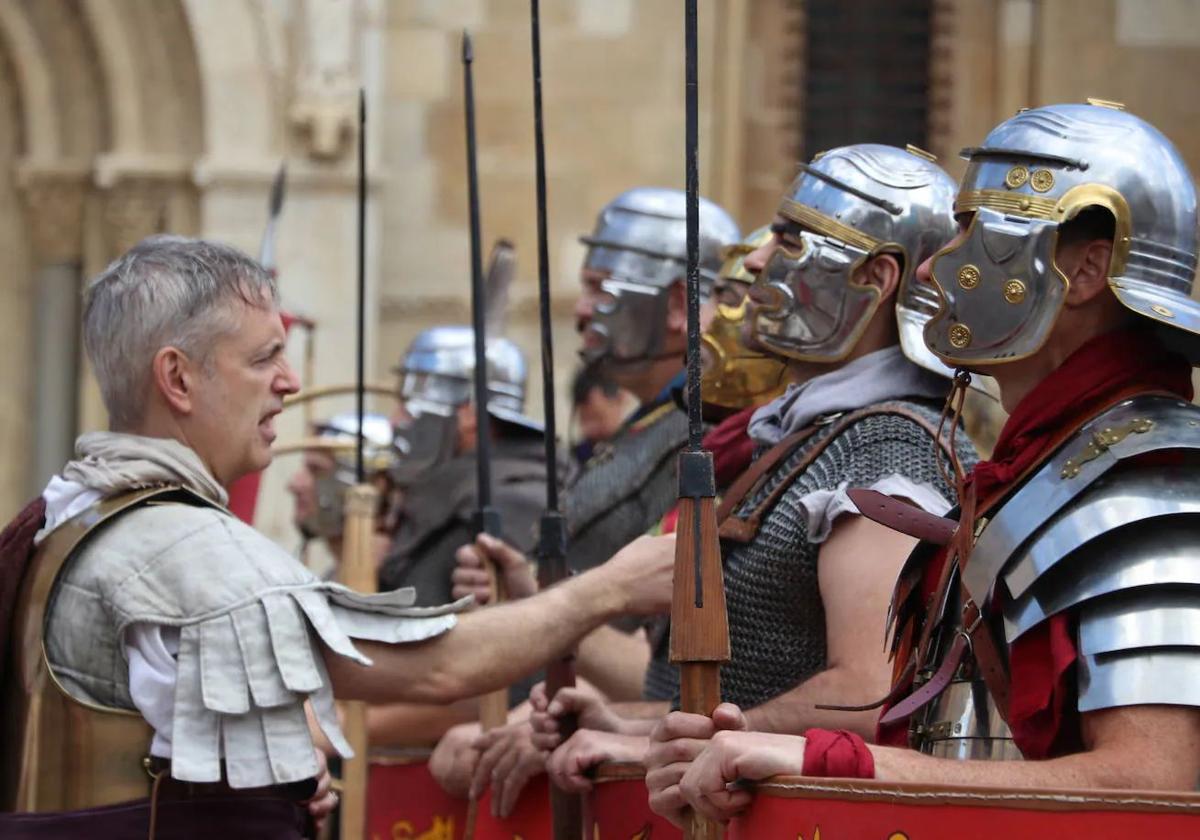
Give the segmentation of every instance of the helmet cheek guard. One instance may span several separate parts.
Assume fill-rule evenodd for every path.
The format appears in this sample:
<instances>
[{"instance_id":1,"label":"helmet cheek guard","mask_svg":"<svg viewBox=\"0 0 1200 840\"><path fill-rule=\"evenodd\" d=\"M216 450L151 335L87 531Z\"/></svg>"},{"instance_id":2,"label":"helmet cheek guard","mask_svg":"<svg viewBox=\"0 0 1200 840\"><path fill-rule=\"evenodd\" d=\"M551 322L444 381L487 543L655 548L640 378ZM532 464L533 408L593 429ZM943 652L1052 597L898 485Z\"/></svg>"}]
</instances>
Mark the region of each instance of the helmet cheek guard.
<instances>
[{"instance_id":1,"label":"helmet cheek guard","mask_svg":"<svg viewBox=\"0 0 1200 840\"><path fill-rule=\"evenodd\" d=\"M738 410L765 402L782 393L786 386L786 366L779 358L749 349L743 343L742 330L749 308L744 299L738 306L719 304L708 330L701 337L703 372L701 380L701 393L705 404L722 408Z\"/></svg>"},{"instance_id":2,"label":"helmet cheek guard","mask_svg":"<svg viewBox=\"0 0 1200 840\"><path fill-rule=\"evenodd\" d=\"M585 343L584 356L587 361L606 359L619 364L656 358L662 351L662 325L666 320L669 286L655 286L610 276L601 282L602 300L596 304L592 319L587 329L595 338Z\"/></svg>"},{"instance_id":3,"label":"helmet cheek guard","mask_svg":"<svg viewBox=\"0 0 1200 840\"><path fill-rule=\"evenodd\" d=\"M601 210L593 232L579 239L588 249L583 268L605 276L600 286L606 300L595 308L582 353L588 361L608 360L623 365L662 358L664 350L664 330L670 287L686 274L686 196L681 190L641 187L624 192ZM725 211L708 200L700 198L699 249L702 297L706 297L721 263L721 249L741 238L737 225Z\"/></svg>"},{"instance_id":4,"label":"helmet cheek guard","mask_svg":"<svg viewBox=\"0 0 1200 840\"><path fill-rule=\"evenodd\" d=\"M937 356L950 365L986 364L1021 359L1038 351L1046 341L1064 303L1070 283L1053 261L1059 230L1053 221L1009 216L987 207L976 210L963 241L936 254L930 272L940 298L939 310L925 327L925 341Z\"/></svg>"},{"instance_id":5,"label":"helmet cheek guard","mask_svg":"<svg viewBox=\"0 0 1200 840\"><path fill-rule=\"evenodd\" d=\"M875 287L854 282L854 274L872 255L867 251L830 237L803 231L801 235L802 248L780 245L774 252L751 289L758 308L753 328L756 340L773 353L800 361L834 362L845 358L854 348L880 304L880 291Z\"/></svg>"},{"instance_id":6,"label":"helmet cheek guard","mask_svg":"<svg viewBox=\"0 0 1200 840\"><path fill-rule=\"evenodd\" d=\"M778 355L806 362L833 363L845 360L853 351L883 304L881 289L855 278L859 268L878 255L890 254L902 263L893 307L902 351L914 363L947 378L952 374L923 344L923 327L938 308L932 290L909 282L915 268L953 237L957 228L953 211L955 183L923 150L866 143L821 152L804 165L780 204L776 214L799 231L802 248L776 251L751 292L759 310L754 322L756 340Z\"/></svg>"}]
</instances>

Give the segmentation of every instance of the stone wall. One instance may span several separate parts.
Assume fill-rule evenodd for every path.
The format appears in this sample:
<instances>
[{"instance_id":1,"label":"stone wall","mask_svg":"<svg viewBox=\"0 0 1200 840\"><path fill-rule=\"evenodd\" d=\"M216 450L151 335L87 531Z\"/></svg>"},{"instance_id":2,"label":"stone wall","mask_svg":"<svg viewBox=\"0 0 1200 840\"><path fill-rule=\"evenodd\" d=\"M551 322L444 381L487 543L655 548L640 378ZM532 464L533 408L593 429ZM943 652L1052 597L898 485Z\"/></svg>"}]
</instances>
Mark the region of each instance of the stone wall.
<instances>
[{"instance_id":1,"label":"stone wall","mask_svg":"<svg viewBox=\"0 0 1200 840\"><path fill-rule=\"evenodd\" d=\"M469 27L474 41L482 226L486 247L499 236L513 240L518 250L518 275L513 288L509 332L537 366L536 245L529 7L527 0L415 1L388 5L383 160L389 174L380 212L383 238L379 366L394 364L415 333L430 324L468 320L469 264L460 52L461 29ZM681 4L627 0L551 0L542 3L542 38L551 274L554 299L556 358L563 412L576 345L571 314L583 250L576 237L590 229L599 207L625 189L639 185L684 186ZM700 24L701 190L734 212L746 229L766 222L791 167L791 152L780 101L779 88L763 84L784 72L777 60L787 28L763 15L774 3L723 2L703 2ZM531 414L541 416L541 390L536 382L528 402ZM719 124L722 107L737 111L731 125ZM772 33L762 44L749 38L752 31ZM751 163L751 178L742 177L742 162Z\"/></svg>"},{"instance_id":2,"label":"stone wall","mask_svg":"<svg viewBox=\"0 0 1200 840\"><path fill-rule=\"evenodd\" d=\"M474 35L485 244L502 235L516 241L520 260L509 331L537 366L531 81L527 0L0 0L0 179L1 307L0 428L0 515L9 515L42 479L37 465L63 446L41 422L57 405L69 431L104 426L104 412L74 349L34 341L39 301L64 303L62 283L81 282L136 238L158 229L214 236L257 252L272 174L287 158L290 184L279 241L280 283L287 305L318 320L312 381L348 381L353 370L355 233L354 112L357 86L367 88L372 171L368 267L370 375L379 380L421 327L468 319L468 267L459 39L464 26ZM956 153L1021 106L1093 96L1123 101L1167 132L1195 170L1200 168L1200 123L1190 83L1200 69L1200 4L1186 0L931 0L935 13L930 120L933 149L954 174L962 173ZM628 186L683 184L682 32L677 0L543 0L543 49L557 373L563 410L576 347L570 313L582 249L577 241L601 205ZM703 191L732 211L747 230L767 221L799 155L804 7L798 0L701 0L701 178ZM284 483L296 461L284 458L268 473L258 525L274 537L292 542ZM298 413L281 423L285 437L300 436ZM529 413L540 416L540 389L534 383ZM291 358L304 367L302 341L295 341ZM347 401L320 406L320 414L349 406Z\"/></svg>"}]
</instances>

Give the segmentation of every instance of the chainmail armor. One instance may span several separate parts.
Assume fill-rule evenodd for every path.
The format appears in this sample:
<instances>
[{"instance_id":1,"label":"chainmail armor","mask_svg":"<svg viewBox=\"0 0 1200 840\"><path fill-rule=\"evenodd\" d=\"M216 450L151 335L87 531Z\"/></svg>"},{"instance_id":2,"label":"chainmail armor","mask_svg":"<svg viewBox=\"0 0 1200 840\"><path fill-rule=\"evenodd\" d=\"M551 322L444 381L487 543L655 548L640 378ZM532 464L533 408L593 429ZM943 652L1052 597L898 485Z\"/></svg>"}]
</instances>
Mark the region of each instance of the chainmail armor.
<instances>
[{"instance_id":1,"label":"chainmail armor","mask_svg":"<svg viewBox=\"0 0 1200 840\"><path fill-rule=\"evenodd\" d=\"M917 483L929 484L953 504L956 499L954 488L943 482L937 466L934 441L926 430L909 419L891 413L866 417L840 433L765 514L756 538L747 545L724 546L724 575L733 660L722 669L722 699L750 709L794 687L826 667L825 617L818 585L818 545L808 542L807 518L799 500L811 493L841 486L864 487L895 473ZM833 424L816 434L785 459L759 490L739 507L738 514L745 514L761 503L813 447L833 433ZM978 458L965 434L958 435L958 454L964 469L968 471ZM940 410L921 403L905 401L900 404L922 415L936 428Z\"/></svg>"},{"instance_id":2,"label":"chainmail armor","mask_svg":"<svg viewBox=\"0 0 1200 840\"><path fill-rule=\"evenodd\" d=\"M678 491L676 475L677 454L687 440L687 416L672 403L664 403L663 407L625 429L591 460L567 492L564 507L569 532L568 563L573 572L582 572L604 563L626 544L650 531L676 502Z\"/></svg>"}]
</instances>

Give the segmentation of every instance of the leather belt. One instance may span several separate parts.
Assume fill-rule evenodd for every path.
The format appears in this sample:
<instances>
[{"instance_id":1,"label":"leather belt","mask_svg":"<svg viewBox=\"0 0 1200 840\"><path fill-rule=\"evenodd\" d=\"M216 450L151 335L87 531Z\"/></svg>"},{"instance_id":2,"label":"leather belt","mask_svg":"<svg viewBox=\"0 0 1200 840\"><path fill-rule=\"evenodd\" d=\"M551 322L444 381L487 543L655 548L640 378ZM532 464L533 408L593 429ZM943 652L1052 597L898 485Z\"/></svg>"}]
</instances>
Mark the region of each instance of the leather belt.
<instances>
[{"instance_id":1,"label":"leather belt","mask_svg":"<svg viewBox=\"0 0 1200 840\"><path fill-rule=\"evenodd\" d=\"M173 800L208 798L212 797L231 798L282 798L298 803L309 800L316 792L317 780L313 778L275 785L246 788L233 788L227 782L222 764L222 780L215 782L188 782L177 780L170 775L171 760L155 756L149 756L142 760L147 773L158 782L157 798Z\"/></svg>"}]
</instances>

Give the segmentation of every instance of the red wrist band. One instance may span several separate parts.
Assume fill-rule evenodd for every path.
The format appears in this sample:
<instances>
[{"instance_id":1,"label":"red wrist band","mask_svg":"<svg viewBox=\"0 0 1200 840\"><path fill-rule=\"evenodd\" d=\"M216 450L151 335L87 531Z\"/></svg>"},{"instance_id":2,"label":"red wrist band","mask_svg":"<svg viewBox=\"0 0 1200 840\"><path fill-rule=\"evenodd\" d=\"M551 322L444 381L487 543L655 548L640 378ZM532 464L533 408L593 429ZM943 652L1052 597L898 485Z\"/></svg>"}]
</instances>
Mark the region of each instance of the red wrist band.
<instances>
[{"instance_id":1,"label":"red wrist band","mask_svg":"<svg viewBox=\"0 0 1200 840\"><path fill-rule=\"evenodd\" d=\"M875 776L873 756L864 739L858 735L844 730L830 730L813 728L805 731L806 744L802 771L805 776L871 779Z\"/></svg>"}]
</instances>

